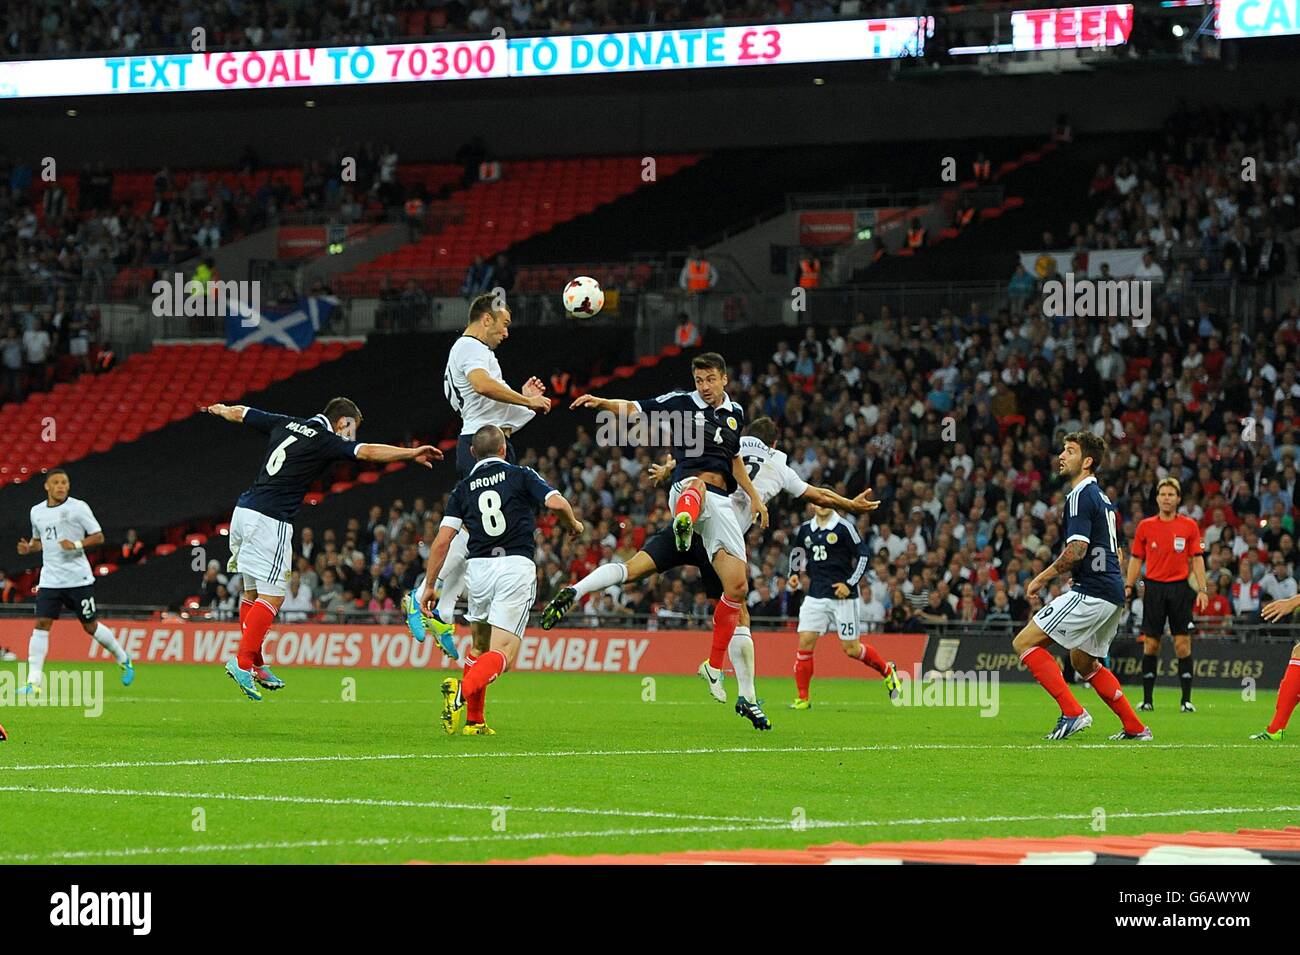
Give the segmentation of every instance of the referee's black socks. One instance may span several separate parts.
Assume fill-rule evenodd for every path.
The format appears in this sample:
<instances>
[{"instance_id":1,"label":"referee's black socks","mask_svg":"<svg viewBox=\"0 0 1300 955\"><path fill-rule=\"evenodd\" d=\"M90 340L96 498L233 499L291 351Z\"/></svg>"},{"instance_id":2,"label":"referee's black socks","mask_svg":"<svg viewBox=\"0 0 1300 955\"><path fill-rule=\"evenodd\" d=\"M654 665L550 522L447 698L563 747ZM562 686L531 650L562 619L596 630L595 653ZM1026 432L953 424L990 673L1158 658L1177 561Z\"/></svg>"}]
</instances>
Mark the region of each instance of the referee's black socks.
<instances>
[{"instance_id":1,"label":"referee's black socks","mask_svg":"<svg viewBox=\"0 0 1300 955\"><path fill-rule=\"evenodd\" d=\"M1178 658L1178 667L1182 696L1182 703L1189 703L1191 698L1193 675L1193 668L1192 657L1190 656Z\"/></svg>"},{"instance_id":2,"label":"referee's black socks","mask_svg":"<svg viewBox=\"0 0 1300 955\"><path fill-rule=\"evenodd\" d=\"M1144 654L1142 664L1144 704L1153 705L1153 691L1156 679L1159 659L1158 654Z\"/></svg>"}]
</instances>

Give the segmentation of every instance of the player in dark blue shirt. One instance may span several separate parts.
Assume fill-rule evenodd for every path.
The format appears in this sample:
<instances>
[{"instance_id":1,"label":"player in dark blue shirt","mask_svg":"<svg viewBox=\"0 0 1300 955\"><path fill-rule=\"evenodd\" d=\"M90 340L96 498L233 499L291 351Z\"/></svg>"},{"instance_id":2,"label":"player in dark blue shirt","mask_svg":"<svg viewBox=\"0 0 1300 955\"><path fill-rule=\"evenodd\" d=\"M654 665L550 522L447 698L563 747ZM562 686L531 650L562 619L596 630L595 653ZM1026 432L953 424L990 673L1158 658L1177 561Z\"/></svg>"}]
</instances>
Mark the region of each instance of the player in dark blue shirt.
<instances>
[{"instance_id":1,"label":"player in dark blue shirt","mask_svg":"<svg viewBox=\"0 0 1300 955\"><path fill-rule=\"evenodd\" d=\"M1137 716L1110 670L1102 664L1117 630L1124 607L1124 588L1121 573L1122 553L1117 510L1098 483L1095 474L1104 459L1107 443L1089 430L1067 433L1059 459L1060 473L1069 485L1064 504L1064 548L1057 560L1028 583L1025 596L1031 600L1054 578L1068 574L1073 578L1073 586L1040 609L1012 643L1024 664L1058 703L1062 712L1056 726L1046 739L1065 739L1090 726L1093 719L1074 697L1047 645L1052 641L1069 651L1073 667L1122 721L1124 728L1110 739L1149 740L1153 735Z\"/></svg>"},{"instance_id":2,"label":"player in dark blue shirt","mask_svg":"<svg viewBox=\"0 0 1300 955\"><path fill-rule=\"evenodd\" d=\"M791 709L806 710L811 707L810 692L815 647L819 638L829 631L835 632L845 653L879 673L891 698L899 696L901 685L894 664L885 660L874 647L861 639L858 608L857 588L870 560L870 552L853 522L829 507L815 506L813 519L798 526L792 539L790 570L793 577L807 572L810 581L807 595L799 609L798 640L794 669L797 693Z\"/></svg>"},{"instance_id":3,"label":"player in dark blue shirt","mask_svg":"<svg viewBox=\"0 0 1300 955\"><path fill-rule=\"evenodd\" d=\"M573 537L584 531L567 500L531 469L506 462L507 444L502 428L487 424L476 430L470 446L476 464L451 492L439 532L433 543L419 602L430 613L436 601L435 584L453 540L463 527L468 531L468 557L466 575L470 604L465 618L470 621L476 657L467 661L464 679L450 678L443 681L443 726L448 734L495 735L486 725L484 709L487 686L515 661L536 595L537 568L534 563L536 511L543 506L557 512Z\"/></svg>"},{"instance_id":4,"label":"player in dark blue shirt","mask_svg":"<svg viewBox=\"0 0 1300 955\"><path fill-rule=\"evenodd\" d=\"M408 448L379 444L357 444L355 438L362 416L354 401L341 397L330 400L323 412L305 420L238 405L213 404L201 410L236 423L244 423L268 435L267 450L254 483L240 496L230 522L230 557L228 571L242 574L244 586L239 615L243 631L238 655L226 662L226 671L250 699L261 700L260 687L279 690L285 684L266 666L261 652L263 640L282 603L292 555L293 521L311 484L333 463L344 459L381 463L411 460L429 468L443 453L430 445Z\"/></svg>"},{"instance_id":5,"label":"player in dark blue shirt","mask_svg":"<svg viewBox=\"0 0 1300 955\"><path fill-rule=\"evenodd\" d=\"M768 523L767 508L753 484L739 450L744 420L743 410L728 398L726 361L718 353L704 353L691 360L695 391L670 393L644 401L600 398L590 394L577 397L570 408L592 408L615 419L601 423L602 444L621 446L658 445L661 429L670 435L675 466L669 504L674 513L673 530L678 552L689 552L696 532L703 540L706 553L724 588L715 608L710 656L698 669L715 701L726 703L721 671L747 596L748 582L744 533L728 495L739 486L750 498L752 523L765 530Z\"/></svg>"}]
</instances>

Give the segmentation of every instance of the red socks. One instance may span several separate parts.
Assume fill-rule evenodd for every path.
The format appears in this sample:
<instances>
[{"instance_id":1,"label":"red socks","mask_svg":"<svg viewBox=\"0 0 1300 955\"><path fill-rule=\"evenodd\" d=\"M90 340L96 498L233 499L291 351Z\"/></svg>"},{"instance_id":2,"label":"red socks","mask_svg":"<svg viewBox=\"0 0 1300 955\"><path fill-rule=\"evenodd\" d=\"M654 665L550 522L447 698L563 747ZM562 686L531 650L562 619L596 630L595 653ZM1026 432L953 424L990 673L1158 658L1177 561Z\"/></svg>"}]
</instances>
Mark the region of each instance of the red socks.
<instances>
[{"instance_id":1,"label":"red socks","mask_svg":"<svg viewBox=\"0 0 1300 955\"><path fill-rule=\"evenodd\" d=\"M267 602L259 598L246 611L241 607L242 634L237 659L238 665L241 669L248 670L255 666L263 666L261 651L264 638L275 618L277 611Z\"/></svg>"},{"instance_id":2,"label":"red socks","mask_svg":"<svg viewBox=\"0 0 1300 955\"><path fill-rule=\"evenodd\" d=\"M681 492L674 508L674 517L682 513L686 513L690 515L693 521L698 521L703 501L703 493L697 488L692 486Z\"/></svg>"},{"instance_id":3,"label":"red socks","mask_svg":"<svg viewBox=\"0 0 1300 955\"><path fill-rule=\"evenodd\" d=\"M811 680L814 672L814 652L810 650L797 650L794 669L798 698L802 700L808 699Z\"/></svg>"},{"instance_id":4,"label":"red socks","mask_svg":"<svg viewBox=\"0 0 1300 955\"><path fill-rule=\"evenodd\" d=\"M1099 696L1121 720L1125 733L1136 734L1141 733L1145 727L1124 695L1117 679L1106 667L1100 666L1086 682L1092 686Z\"/></svg>"},{"instance_id":5,"label":"red socks","mask_svg":"<svg viewBox=\"0 0 1300 955\"><path fill-rule=\"evenodd\" d=\"M485 707L486 687L471 695L466 695L466 723L485 723L484 711ZM474 665L478 659L472 648L466 652L463 670L467 673Z\"/></svg>"},{"instance_id":6,"label":"red socks","mask_svg":"<svg viewBox=\"0 0 1300 955\"><path fill-rule=\"evenodd\" d=\"M253 607L254 601L246 598L241 598L239 608L239 618L242 632L245 627L249 610ZM260 667L264 666L264 659L263 659L260 648L253 654L253 661L255 666Z\"/></svg>"},{"instance_id":7,"label":"red socks","mask_svg":"<svg viewBox=\"0 0 1300 955\"><path fill-rule=\"evenodd\" d=\"M1274 717L1267 729L1271 733L1285 729L1293 712L1300 701L1300 658L1291 658L1280 684Z\"/></svg>"},{"instance_id":8,"label":"red socks","mask_svg":"<svg viewBox=\"0 0 1300 955\"><path fill-rule=\"evenodd\" d=\"M884 676L887 669L887 663L874 647L868 644L865 641L860 643L861 649L857 659Z\"/></svg>"},{"instance_id":9,"label":"red socks","mask_svg":"<svg viewBox=\"0 0 1300 955\"><path fill-rule=\"evenodd\" d=\"M708 664L715 669L722 669L726 658L728 647L740 618L741 605L724 596L717 602L713 619L714 626L712 643Z\"/></svg>"},{"instance_id":10,"label":"red socks","mask_svg":"<svg viewBox=\"0 0 1300 955\"><path fill-rule=\"evenodd\" d=\"M1083 708L1072 694L1056 661L1043 647L1033 647L1021 655L1021 660L1040 684L1057 701L1063 715L1071 718L1083 714Z\"/></svg>"},{"instance_id":11,"label":"red socks","mask_svg":"<svg viewBox=\"0 0 1300 955\"><path fill-rule=\"evenodd\" d=\"M462 693L466 700L467 706L475 694L485 694L486 687L503 672L506 662L505 656L500 651L490 650L480 656L474 664L466 669L462 683ZM467 711L467 721L470 716Z\"/></svg>"}]
</instances>

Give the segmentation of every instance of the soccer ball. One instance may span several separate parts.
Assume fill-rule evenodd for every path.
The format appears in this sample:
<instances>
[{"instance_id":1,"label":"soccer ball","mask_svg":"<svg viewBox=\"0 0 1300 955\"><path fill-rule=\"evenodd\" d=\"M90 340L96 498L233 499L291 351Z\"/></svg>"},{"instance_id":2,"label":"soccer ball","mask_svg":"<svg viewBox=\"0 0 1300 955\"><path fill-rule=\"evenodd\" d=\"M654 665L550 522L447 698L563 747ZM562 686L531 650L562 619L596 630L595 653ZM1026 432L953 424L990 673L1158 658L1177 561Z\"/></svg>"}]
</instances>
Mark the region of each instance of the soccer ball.
<instances>
[{"instance_id":1,"label":"soccer ball","mask_svg":"<svg viewBox=\"0 0 1300 955\"><path fill-rule=\"evenodd\" d=\"M592 318L602 310L604 302L604 292L594 278L586 276L579 276L569 281L563 290L562 299L566 311L571 317Z\"/></svg>"}]
</instances>

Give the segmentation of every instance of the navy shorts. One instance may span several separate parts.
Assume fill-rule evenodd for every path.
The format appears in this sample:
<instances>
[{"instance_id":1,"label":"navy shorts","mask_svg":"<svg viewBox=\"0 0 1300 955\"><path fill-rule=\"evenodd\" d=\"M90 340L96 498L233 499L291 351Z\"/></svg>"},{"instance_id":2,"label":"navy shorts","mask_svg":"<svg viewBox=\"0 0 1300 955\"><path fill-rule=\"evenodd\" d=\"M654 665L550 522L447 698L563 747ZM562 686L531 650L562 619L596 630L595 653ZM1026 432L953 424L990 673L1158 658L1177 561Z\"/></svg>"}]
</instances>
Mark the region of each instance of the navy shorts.
<instances>
[{"instance_id":1,"label":"navy shorts","mask_svg":"<svg viewBox=\"0 0 1300 955\"><path fill-rule=\"evenodd\" d=\"M458 439L456 454L456 464L458 475L462 479L467 476L477 462L472 453L472 444L473 434L461 434ZM508 437L506 443L506 460L512 464L516 463L516 454Z\"/></svg>"},{"instance_id":2,"label":"navy shorts","mask_svg":"<svg viewBox=\"0 0 1300 955\"><path fill-rule=\"evenodd\" d=\"M721 598L723 591L722 584L707 555L699 534L694 536L689 550L685 552L677 550L671 527L667 527L647 537L641 549L649 555L660 573L676 567L691 566L698 568L701 574L701 581L708 597L715 600Z\"/></svg>"},{"instance_id":3,"label":"navy shorts","mask_svg":"<svg viewBox=\"0 0 1300 955\"><path fill-rule=\"evenodd\" d=\"M94 584L65 588L40 587L36 596L36 619L59 619L62 609L66 608L74 612L83 623L95 622L97 614L94 595Z\"/></svg>"}]
</instances>

